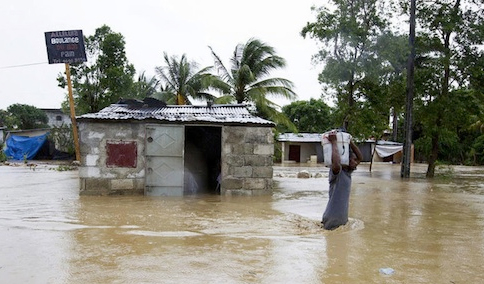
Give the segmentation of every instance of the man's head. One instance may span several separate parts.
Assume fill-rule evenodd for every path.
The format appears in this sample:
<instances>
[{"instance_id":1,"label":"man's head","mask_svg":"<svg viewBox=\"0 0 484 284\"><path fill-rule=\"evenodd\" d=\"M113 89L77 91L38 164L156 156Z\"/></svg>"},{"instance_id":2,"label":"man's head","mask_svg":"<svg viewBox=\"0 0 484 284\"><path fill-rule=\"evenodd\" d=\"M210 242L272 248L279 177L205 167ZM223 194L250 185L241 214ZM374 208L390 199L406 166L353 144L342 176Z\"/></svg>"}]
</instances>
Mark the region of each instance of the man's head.
<instances>
[{"instance_id":1,"label":"man's head","mask_svg":"<svg viewBox=\"0 0 484 284\"><path fill-rule=\"evenodd\" d=\"M351 170L356 170L356 169L360 162L357 157L355 153L352 151L350 151L349 156L349 164L348 169Z\"/></svg>"}]
</instances>

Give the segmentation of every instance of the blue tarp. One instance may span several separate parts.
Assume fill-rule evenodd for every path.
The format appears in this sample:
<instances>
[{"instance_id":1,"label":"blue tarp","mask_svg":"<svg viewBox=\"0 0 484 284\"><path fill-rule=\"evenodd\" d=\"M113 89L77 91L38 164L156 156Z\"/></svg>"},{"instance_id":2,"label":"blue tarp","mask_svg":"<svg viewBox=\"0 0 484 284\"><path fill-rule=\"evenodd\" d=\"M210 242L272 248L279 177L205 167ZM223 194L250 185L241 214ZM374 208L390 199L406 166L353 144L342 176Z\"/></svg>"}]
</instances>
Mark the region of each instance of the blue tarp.
<instances>
[{"instance_id":1,"label":"blue tarp","mask_svg":"<svg viewBox=\"0 0 484 284\"><path fill-rule=\"evenodd\" d=\"M39 150L47 140L48 133L39 136L29 137L23 136L11 135L7 138L4 151L8 159L20 160L29 159L33 159L36 155Z\"/></svg>"}]
</instances>

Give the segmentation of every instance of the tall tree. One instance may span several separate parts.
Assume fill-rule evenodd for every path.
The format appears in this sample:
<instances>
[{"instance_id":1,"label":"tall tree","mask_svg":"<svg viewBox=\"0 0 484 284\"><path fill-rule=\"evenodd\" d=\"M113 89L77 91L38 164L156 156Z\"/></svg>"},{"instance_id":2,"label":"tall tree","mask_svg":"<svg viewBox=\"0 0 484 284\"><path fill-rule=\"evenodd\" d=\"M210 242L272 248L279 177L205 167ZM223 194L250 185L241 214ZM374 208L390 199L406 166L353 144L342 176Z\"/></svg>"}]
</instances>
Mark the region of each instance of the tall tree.
<instances>
[{"instance_id":1,"label":"tall tree","mask_svg":"<svg viewBox=\"0 0 484 284\"><path fill-rule=\"evenodd\" d=\"M24 104L11 104L7 109L5 113L6 117L5 122L5 126L10 129L19 129L24 130L49 127L47 124L48 118L44 111L33 106Z\"/></svg>"},{"instance_id":2,"label":"tall tree","mask_svg":"<svg viewBox=\"0 0 484 284\"><path fill-rule=\"evenodd\" d=\"M321 99L311 99L308 101L296 101L282 107L283 112L294 124L297 128L298 132L321 133L329 130L334 127L331 118L332 109Z\"/></svg>"},{"instance_id":3,"label":"tall tree","mask_svg":"<svg viewBox=\"0 0 484 284\"><path fill-rule=\"evenodd\" d=\"M209 101L213 101L216 97L210 93L211 88L218 89L220 84L222 83L218 77L210 73L211 67L205 67L199 70L197 62L190 62L184 53L179 59L176 55L169 57L165 51L164 56L164 61L165 65L156 67L156 71L161 80L166 86L160 98L169 104L175 104L179 105L192 104L190 99L195 99Z\"/></svg>"},{"instance_id":4,"label":"tall tree","mask_svg":"<svg viewBox=\"0 0 484 284\"><path fill-rule=\"evenodd\" d=\"M8 125L11 125L11 118L9 114L6 110L0 109L0 127L8 127Z\"/></svg>"},{"instance_id":5,"label":"tall tree","mask_svg":"<svg viewBox=\"0 0 484 284\"><path fill-rule=\"evenodd\" d=\"M416 115L422 125L423 135L419 140L428 146L427 158L428 164L427 177L433 177L435 173L435 167L443 148L449 149L449 144L458 145L460 131L471 123L468 120L470 114L478 115L479 107L469 108L470 105L483 106L482 95L482 89L476 91L472 83L476 78L467 64L461 64L481 60L483 52L479 47L484 43L484 16L483 9L484 0L440 0L436 1L417 1L417 20L420 30L417 39L418 62L416 72L416 90L420 97L420 101L416 101L418 108ZM480 75L482 79L482 65Z\"/></svg>"},{"instance_id":6,"label":"tall tree","mask_svg":"<svg viewBox=\"0 0 484 284\"><path fill-rule=\"evenodd\" d=\"M276 77L269 77L271 72L278 69L286 66L285 60L281 57L277 55L274 48L257 39L251 38L244 44L238 44L235 49L233 55L230 59L230 69L226 68L220 58L210 46L210 49L215 61L215 66L218 72L225 84L224 88L226 95L217 100L227 102L234 101L240 104L243 103L252 104L257 115L270 119L277 123L281 123L290 124L286 117L282 115L278 110L278 105L269 99L269 96L282 97L293 101L297 96L292 90L293 84L290 80Z\"/></svg>"},{"instance_id":7,"label":"tall tree","mask_svg":"<svg viewBox=\"0 0 484 284\"><path fill-rule=\"evenodd\" d=\"M72 65L70 70L72 78L73 90L76 108L78 114L92 112L96 112L121 98L126 98L131 97L135 69L133 65L128 62L125 51L125 41L123 35L113 32L110 27L104 25L95 31L94 35L85 38L85 44L88 61L78 65ZM66 79L64 75L60 75L58 78L60 88L66 88Z\"/></svg>"},{"instance_id":8,"label":"tall tree","mask_svg":"<svg viewBox=\"0 0 484 284\"><path fill-rule=\"evenodd\" d=\"M401 118L405 105L406 76L407 62L407 56L409 48L408 43L408 37L388 31L378 37L376 46L378 55L380 62L380 70L376 73L379 89L382 96L374 99L375 102L381 106L381 111L386 112L390 108L392 120L392 141L398 141L398 123ZM365 97L372 97L376 93L367 92Z\"/></svg>"},{"instance_id":9,"label":"tall tree","mask_svg":"<svg viewBox=\"0 0 484 284\"><path fill-rule=\"evenodd\" d=\"M336 105L342 126L349 130L353 130L351 124L358 120L359 113L363 108L358 102L362 100L361 83L370 79L368 75L375 67L379 68L376 44L378 38L388 26L387 22L388 14L385 8L385 1L379 0L330 0L326 7L312 8L316 13L316 21L308 23L301 31L303 38L308 36L323 43L324 48L314 56L314 60L324 62L324 67L319 76L319 81L334 91Z\"/></svg>"}]
</instances>

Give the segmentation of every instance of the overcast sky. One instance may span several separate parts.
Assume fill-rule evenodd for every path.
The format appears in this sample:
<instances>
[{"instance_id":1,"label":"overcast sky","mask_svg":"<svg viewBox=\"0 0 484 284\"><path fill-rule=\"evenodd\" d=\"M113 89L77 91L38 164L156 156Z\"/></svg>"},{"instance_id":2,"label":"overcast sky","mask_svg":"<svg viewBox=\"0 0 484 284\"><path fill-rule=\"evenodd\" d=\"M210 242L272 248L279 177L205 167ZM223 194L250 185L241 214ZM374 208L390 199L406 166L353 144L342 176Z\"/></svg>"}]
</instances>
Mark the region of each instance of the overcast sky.
<instances>
[{"instance_id":1,"label":"overcast sky","mask_svg":"<svg viewBox=\"0 0 484 284\"><path fill-rule=\"evenodd\" d=\"M312 5L324 5L325 1L309 0L288 1L272 0L247 0L243 1L223 0L141 0L134 1L78 0L64 1L54 0L17 0L3 3L0 12L0 31L1 36L0 55L0 109L6 109L10 104L18 103L31 105L41 108L59 108L67 91L58 87L56 79L58 74L65 71L65 64L48 64L44 33L48 31L81 30L85 36L94 35L95 29L107 24L114 32L120 33L125 37L127 58L135 67L138 74L144 71L149 76L155 75L154 67L163 65L163 52L179 56L185 53L189 60L197 61L202 68L214 64L208 46L212 47L221 58L226 66L230 66L229 59L238 43L244 43L251 38L257 38L275 48L278 55L286 59L288 67L272 75L292 80L295 85L295 91L301 100L320 97L321 88L317 81L317 75L322 66L312 66L310 57L317 52L317 43L311 39L305 39L300 36L300 31L308 21L314 21L314 15L310 9ZM282 105L290 102L280 100L275 100Z\"/></svg>"}]
</instances>

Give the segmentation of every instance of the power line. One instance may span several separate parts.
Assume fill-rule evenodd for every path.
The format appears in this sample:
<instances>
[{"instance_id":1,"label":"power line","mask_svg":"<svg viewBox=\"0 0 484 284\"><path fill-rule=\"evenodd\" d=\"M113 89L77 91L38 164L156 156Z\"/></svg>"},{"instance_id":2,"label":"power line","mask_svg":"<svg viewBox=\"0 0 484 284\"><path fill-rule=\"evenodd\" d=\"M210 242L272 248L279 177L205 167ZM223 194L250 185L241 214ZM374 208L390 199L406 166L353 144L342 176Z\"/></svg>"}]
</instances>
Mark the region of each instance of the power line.
<instances>
[{"instance_id":1,"label":"power line","mask_svg":"<svg viewBox=\"0 0 484 284\"><path fill-rule=\"evenodd\" d=\"M0 69L5 69L21 67L36 65L39 65L49 63L47 62L41 62L37 63L32 63L19 65L5 66L0 67Z\"/></svg>"}]
</instances>

